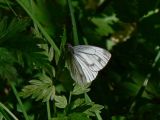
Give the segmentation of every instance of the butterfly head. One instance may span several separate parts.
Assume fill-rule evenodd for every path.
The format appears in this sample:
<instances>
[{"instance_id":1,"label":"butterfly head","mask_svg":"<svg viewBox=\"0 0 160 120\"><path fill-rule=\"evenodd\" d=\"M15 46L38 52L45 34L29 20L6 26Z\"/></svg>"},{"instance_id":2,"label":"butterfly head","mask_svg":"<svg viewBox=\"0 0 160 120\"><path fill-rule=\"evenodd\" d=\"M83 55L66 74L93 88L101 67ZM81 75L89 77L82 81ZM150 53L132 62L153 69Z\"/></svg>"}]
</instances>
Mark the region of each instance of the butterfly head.
<instances>
[{"instance_id":1,"label":"butterfly head","mask_svg":"<svg viewBox=\"0 0 160 120\"><path fill-rule=\"evenodd\" d=\"M68 52L70 52L72 55L74 53L74 49L71 44L67 44Z\"/></svg>"}]
</instances>

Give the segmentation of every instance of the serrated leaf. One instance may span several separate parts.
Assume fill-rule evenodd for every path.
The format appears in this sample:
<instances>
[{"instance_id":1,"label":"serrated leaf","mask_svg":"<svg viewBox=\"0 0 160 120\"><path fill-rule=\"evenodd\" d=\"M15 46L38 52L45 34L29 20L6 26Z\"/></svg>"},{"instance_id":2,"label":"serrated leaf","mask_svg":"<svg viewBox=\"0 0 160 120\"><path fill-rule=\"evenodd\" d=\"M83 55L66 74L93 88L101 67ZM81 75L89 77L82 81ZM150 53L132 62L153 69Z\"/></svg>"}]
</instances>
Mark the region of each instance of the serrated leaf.
<instances>
[{"instance_id":1,"label":"serrated leaf","mask_svg":"<svg viewBox=\"0 0 160 120\"><path fill-rule=\"evenodd\" d=\"M74 109L85 104L85 99L81 99L80 98L76 99L73 103L73 105L71 109Z\"/></svg>"},{"instance_id":2,"label":"serrated leaf","mask_svg":"<svg viewBox=\"0 0 160 120\"><path fill-rule=\"evenodd\" d=\"M30 96L37 101L42 99L43 102L45 102L49 100L53 100L53 99L55 95L55 88L52 84L52 80L47 76L44 73L43 75L39 74L36 76L40 79L38 80L34 79L34 80L29 81L31 85L28 85L24 87L20 93L20 96L23 96L25 98Z\"/></svg>"},{"instance_id":3,"label":"serrated leaf","mask_svg":"<svg viewBox=\"0 0 160 120\"><path fill-rule=\"evenodd\" d=\"M41 74L36 74L35 77L37 77L42 81L45 83L52 84L52 80L50 79L51 78L44 74L39 73Z\"/></svg>"},{"instance_id":4,"label":"serrated leaf","mask_svg":"<svg viewBox=\"0 0 160 120\"><path fill-rule=\"evenodd\" d=\"M65 108L67 105L67 100L65 96L55 96L55 99L54 97L56 107L61 108Z\"/></svg>"},{"instance_id":5,"label":"serrated leaf","mask_svg":"<svg viewBox=\"0 0 160 120\"><path fill-rule=\"evenodd\" d=\"M92 22L97 26L96 31L99 35L103 36L107 36L115 31L113 29L111 26L114 22L117 22L118 20L115 15L110 15L112 16L104 16L100 18L95 18L97 17L93 18L92 17Z\"/></svg>"},{"instance_id":6,"label":"serrated leaf","mask_svg":"<svg viewBox=\"0 0 160 120\"><path fill-rule=\"evenodd\" d=\"M85 103L80 104L82 103L79 103L79 107L78 104L76 105L74 109L70 108L75 112L79 112L77 113L81 112L79 113L84 113L84 112L92 107L94 103L92 102L88 103L84 102ZM77 101L79 102L81 101ZM74 104L74 102L72 103ZM73 106L74 106L75 105L73 105Z\"/></svg>"},{"instance_id":7,"label":"serrated leaf","mask_svg":"<svg viewBox=\"0 0 160 120\"><path fill-rule=\"evenodd\" d=\"M87 87L91 86L89 84L85 85L81 85L77 84L74 86L74 88L72 92L73 95L79 95L90 91L90 88Z\"/></svg>"},{"instance_id":8,"label":"serrated leaf","mask_svg":"<svg viewBox=\"0 0 160 120\"><path fill-rule=\"evenodd\" d=\"M51 66L48 56L44 54L44 49L41 48L40 45L45 43L45 41L43 39L35 37L32 33L30 34L25 34L28 32L27 29L27 28L30 24L30 20L28 19L14 19L10 20L6 17L0 19L0 27L1 25L0 32L0 40L1 46L3 46L7 48L13 53L15 58L18 59L15 61L23 67L27 67L28 70L25 70L32 72L33 68L36 69L43 69L43 70L51 75L55 74L54 73L53 66Z\"/></svg>"},{"instance_id":9,"label":"serrated leaf","mask_svg":"<svg viewBox=\"0 0 160 120\"><path fill-rule=\"evenodd\" d=\"M85 113L90 116L95 116L95 112L100 113L101 112L100 109L101 111L104 107L101 105L97 104L93 104L92 107L91 107L84 112Z\"/></svg>"}]
</instances>

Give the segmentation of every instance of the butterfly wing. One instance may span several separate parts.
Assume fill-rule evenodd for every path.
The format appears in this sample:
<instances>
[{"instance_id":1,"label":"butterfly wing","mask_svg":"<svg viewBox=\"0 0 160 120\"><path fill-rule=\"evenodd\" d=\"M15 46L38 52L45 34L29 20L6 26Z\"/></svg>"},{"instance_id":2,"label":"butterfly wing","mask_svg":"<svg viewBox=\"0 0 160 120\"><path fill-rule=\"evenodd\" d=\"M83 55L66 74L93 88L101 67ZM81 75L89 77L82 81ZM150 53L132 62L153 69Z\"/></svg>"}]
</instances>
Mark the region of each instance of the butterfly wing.
<instances>
[{"instance_id":1,"label":"butterfly wing","mask_svg":"<svg viewBox=\"0 0 160 120\"><path fill-rule=\"evenodd\" d=\"M76 81L76 82L80 84L84 84L90 82L95 79L98 73L97 71L91 71L89 68L81 58L80 60L78 56L72 56L67 62L67 67L68 65L71 75L72 79Z\"/></svg>"},{"instance_id":2,"label":"butterfly wing","mask_svg":"<svg viewBox=\"0 0 160 120\"><path fill-rule=\"evenodd\" d=\"M98 47L87 45L77 45L79 46L75 46L74 49L74 54L78 56L80 56L81 59L85 59L82 61L85 61L85 65L86 63L88 67L93 71L98 71L105 67L111 57L111 54L107 51L104 49Z\"/></svg>"},{"instance_id":3,"label":"butterfly wing","mask_svg":"<svg viewBox=\"0 0 160 120\"><path fill-rule=\"evenodd\" d=\"M87 45L80 45L72 47L73 51L71 56L69 60L67 60L67 62L71 75L72 78L78 83L82 84L87 83L93 81L96 77L98 73L98 71L102 69L108 62L111 56L111 54L105 50L101 48Z\"/></svg>"}]
</instances>

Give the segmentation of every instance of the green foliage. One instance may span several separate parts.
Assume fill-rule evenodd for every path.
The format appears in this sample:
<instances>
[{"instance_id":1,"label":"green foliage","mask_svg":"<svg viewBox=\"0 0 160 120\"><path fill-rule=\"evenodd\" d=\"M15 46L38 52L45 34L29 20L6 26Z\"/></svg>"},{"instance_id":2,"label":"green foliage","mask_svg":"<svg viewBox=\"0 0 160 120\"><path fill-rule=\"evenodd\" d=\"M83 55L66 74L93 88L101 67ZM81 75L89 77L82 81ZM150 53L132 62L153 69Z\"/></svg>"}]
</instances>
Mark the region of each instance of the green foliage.
<instances>
[{"instance_id":1,"label":"green foliage","mask_svg":"<svg viewBox=\"0 0 160 120\"><path fill-rule=\"evenodd\" d=\"M89 84L83 85L76 84L74 87L72 94L75 95L77 95L89 92L90 90L91 89L87 87L89 87Z\"/></svg>"},{"instance_id":2,"label":"green foliage","mask_svg":"<svg viewBox=\"0 0 160 120\"><path fill-rule=\"evenodd\" d=\"M52 83L52 81L49 77L44 74L39 74L35 76L39 79L34 79L29 81L29 83L32 85L28 85L23 88L21 93L19 94L25 98L30 96L35 99L37 100L35 101L41 100L41 98L43 102L50 101L48 100L53 100L53 99L55 96L55 88Z\"/></svg>"},{"instance_id":3,"label":"green foliage","mask_svg":"<svg viewBox=\"0 0 160 120\"><path fill-rule=\"evenodd\" d=\"M115 23L113 22L117 22L118 20L115 15L111 15L113 16L104 16L100 18L96 17L91 19L93 20L92 21L96 26L97 27L94 32L96 33L94 34L98 34L100 36L108 36L108 35L113 33L114 31L111 25Z\"/></svg>"},{"instance_id":4,"label":"green foliage","mask_svg":"<svg viewBox=\"0 0 160 120\"><path fill-rule=\"evenodd\" d=\"M68 119L71 120L83 120L81 119L86 120L92 120L88 118L85 114L81 113L73 113L69 115Z\"/></svg>"},{"instance_id":5,"label":"green foliage","mask_svg":"<svg viewBox=\"0 0 160 120\"><path fill-rule=\"evenodd\" d=\"M54 100L55 98L55 103L56 107L61 108L65 108L67 105L67 100L65 96L55 96Z\"/></svg>"},{"instance_id":6,"label":"green foliage","mask_svg":"<svg viewBox=\"0 0 160 120\"><path fill-rule=\"evenodd\" d=\"M72 113L71 115L70 113L68 117L64 116L59 116L56 118L52 118L52 120L83 120L81 119L86 120L92 120L90 119L83 113Z\"/></svg>"},{"instance_id":7,"label":"green foliage","mask_svg":"<svg viewBox=\"0 0 160 120\"><path fill-rule=\"evenodd\" d=\"M94 103L91 107L84 112L85 113L90 116L95 116L95 112L101 113L101 111L103 108L103 106L101 105L95 104Z\"/></svg>"},{"instance_id":8,"label":"green foliage","mask_svg":"<svg viewBox=\"0 0 160 120\"><path fill-rule=\"evenodd\" d=\"M15 80L17 73L16 68L15 70L14 64L15 60L11 53L6 49L1 47L0 50L0 56L1 54L0 59L0 65L1 63L0 70L0 76L5 79L11 80Z\"/></svg>"},{"instance_id":9,"label":"green foliage","mask_svg":"<svg viewBox=\"0 0 160 120\"><path fill-rule=\"evenodd\" d=\"M93 119L104 120L158 120L160 112L159 102L160 94L160 42L160 0L129 0L80 0L18 0L14 1L10 0L0 0L0 80L1 78L0 90L0 120L6 119L35 120L89 120ZM67 43L75 45L80 44L87 44L109 49L112 54L111 60L105 69L100 72L96 79L92 84L82 85L74 84L65 65L66 56L65 52Z\"/></svg>"}]
</instances>

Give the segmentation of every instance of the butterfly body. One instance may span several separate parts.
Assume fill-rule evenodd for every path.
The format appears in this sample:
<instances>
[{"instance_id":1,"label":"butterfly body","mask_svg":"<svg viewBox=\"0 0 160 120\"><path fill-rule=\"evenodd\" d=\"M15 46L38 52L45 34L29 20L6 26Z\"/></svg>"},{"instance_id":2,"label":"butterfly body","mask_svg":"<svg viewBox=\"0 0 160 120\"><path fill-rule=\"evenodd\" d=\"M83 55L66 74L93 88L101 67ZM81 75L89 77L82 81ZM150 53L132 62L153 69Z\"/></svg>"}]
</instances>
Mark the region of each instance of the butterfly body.
<instances>
[{"instance_id":1,"label":"butterfly body","mask_svg":"<svg viewBox=\"0 0 160 120\"><path fill-rule=\"evenodd\" d=\"M71 45L68 45L69 53L70 51L71 55L69 58L68 56L67 65L70 71L71 75L71 76L77 83L82 84L88 83L94 80L98 74L98 73L101 69L105 67L109 60L111 56L111 54L106 50L98 47L87 45L80 45L72 47Z\"/></svg>"}]
</instances>

